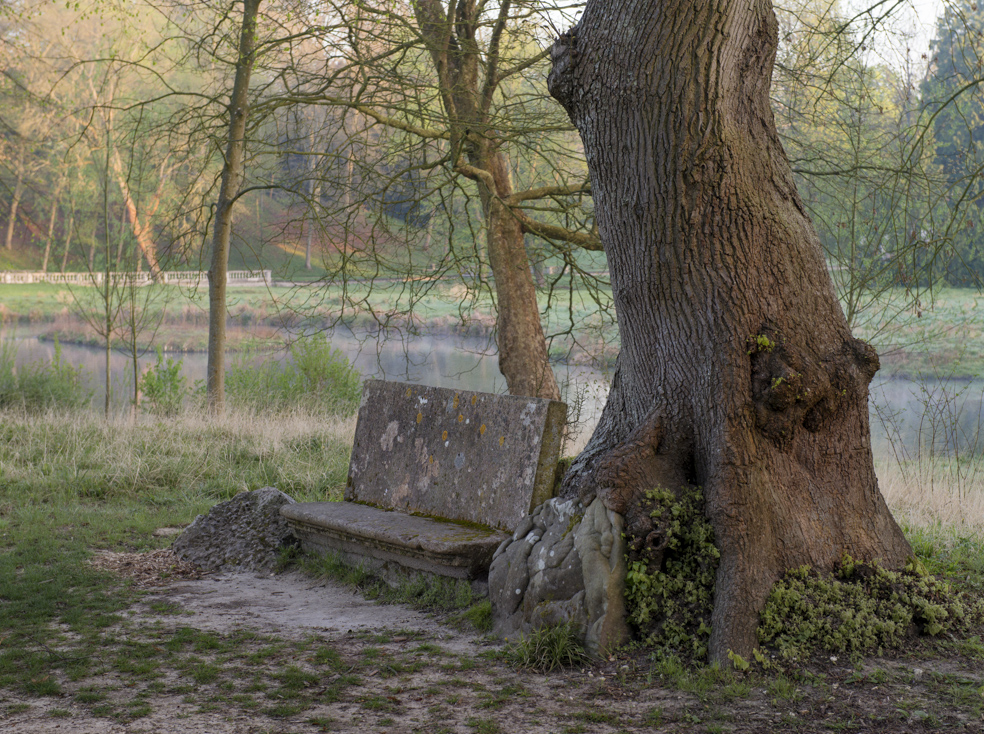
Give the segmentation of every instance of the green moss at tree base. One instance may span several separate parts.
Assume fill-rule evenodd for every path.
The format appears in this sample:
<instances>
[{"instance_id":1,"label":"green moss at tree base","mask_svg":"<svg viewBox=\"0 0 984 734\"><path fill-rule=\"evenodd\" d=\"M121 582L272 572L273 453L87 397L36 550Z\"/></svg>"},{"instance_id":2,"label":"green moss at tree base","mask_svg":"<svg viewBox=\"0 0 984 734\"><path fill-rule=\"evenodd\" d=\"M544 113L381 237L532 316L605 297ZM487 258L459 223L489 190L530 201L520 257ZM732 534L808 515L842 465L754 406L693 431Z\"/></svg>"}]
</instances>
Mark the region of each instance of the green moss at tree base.
<instances>
[{"instance_id":1,"label":"green moss at tree base","mask_svg":"<svg viewBox=\"0 0 984 734\"><path fill-rule=\"evenodd\" d=\"M820 574L806 566L792 570L774 586L762 614L758 634L760 643L774 648L786 658L803 658L818 650L840 653L861 654L900 647L914 636L959 632L984 621L984 603L952 590L948 584L928 574L920 562L912 558L902 571L891 571L875 563L862 563L845 554L834 574Z\"/></svg>"},{"instance_id":2,"label":"green moss at tree base","mask_svg":"<svg viewBox=\"0 0 984 734\"><path fill-rule=\"evenodd\" d=\"M684 659L703 660L707 654L715 577L720 554L715 545L713 528L704 515L704 500L700 488L685 487L677 494L658 488L647 493L642 505L653 522L653 531L644 543L630 544L626 582L626 604L629 622L646 647L654 647Z\"/></svg>"}]
</instances>

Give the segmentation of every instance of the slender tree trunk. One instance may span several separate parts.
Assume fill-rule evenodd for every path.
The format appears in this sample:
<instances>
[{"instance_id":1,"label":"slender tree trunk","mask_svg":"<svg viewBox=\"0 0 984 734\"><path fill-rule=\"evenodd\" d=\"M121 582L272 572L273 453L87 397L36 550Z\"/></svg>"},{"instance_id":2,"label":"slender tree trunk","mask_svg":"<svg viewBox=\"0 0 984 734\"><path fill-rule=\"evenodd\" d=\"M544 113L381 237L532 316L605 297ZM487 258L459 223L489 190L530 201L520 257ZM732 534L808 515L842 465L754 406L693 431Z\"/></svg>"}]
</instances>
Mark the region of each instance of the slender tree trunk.
<instances>
[{"instance_id":1,"label":"slender tree trunk","mask_svg":"<svg viewBox=\"0 0 984 734\"><path fill-rule=\"evenodd\" d=\"M103 329L104 333L105 385L104 416L107 421L110 417L111 411L111 351L114 320L114 286L111 276L111 260L109 198L108 192L109 188L110 151L111 129L107 126L106 134L107 138L106 155L103 183L103 218L105 230L105 256L103 290L102 294L104 311L104 318Z\"/></svg>"},{"instance_id":2,"label":"slender tree trunk","mask_svg":"<svg viewBox=\"0 0 984 734\"><path fill-rule=\"evenodd\" d=\"M18 165L16 182L10 206L6 231L5 236L5 247L8 251L13 249L13 236L19 205L23 194L24 184L24 178L22 165Z\"/></svg>"},{"instance_id":3,"label":"slender tree trunk","mask_svg":"<svg viewBox=\"0 0 984 734\"><path fill-rule=\"evenodd\" d=\"M305 270L312 270L312 254L314 234L314 222L312 221L307 223L305 255ZM316 202L320 194L320 189L312 179L309 183L309 195L312 201Z\"/></svg>"},{"instance_id":4,"label":"slender tree trunk","mask_svg":"<svg viewBox=\"0 0 984 734\"><path fill-rule=\"evenodd\" d=\"M314 152L316 146L315 131L315 124L312 119L308 137L308 173L309 177L308 182L309 210L313 212L316 208L320 194L320 187L317 182L315 176L317 169L317 159ZM314 231L313 222L307 222L305 260L305 270L312 270L312 254Z\"/></svg>"},{"instance_id":5,"label":"slender tree trunk","mask_svg":"<svg viewBox=\"0 0 984 734\"><path fill-rule=\"evenodd\" d=\"M70 200L71 209L69 219L65 233L65 243L62 261L61 263L60 272L64 273L66 269L69 255L72 238L74 231L74 201Z\"/></svg>"},{"instance_id":6,"label":"slender tree trunk","mask_svg":"<svg viewBox=\"0 0 984 734\"><path fill-rule=\"evenodd\" d=\"M46 242L43 259L42 271L46 274L53 240L54 229L59 202L60 195L64 182L64 178L57 186L53 196L46 238Z\"/></svg>"},{"instance_id":7,"label":"slender tree trunk","mask_svg":"<svg viewBox=\"0 0 984 734\"><path fill-rule=\"evenodd\" d=\"M160 278L161 272L152 231L149 222L149 215L141 219L122 165L118 151L114 149L112 158L113 170L123 197L125 209L138 245L149 266L152 278L157 282ZM139 270L140 263L138 259L137 264Z\"/></svg>"},{"instance_id":8,"label":"slender tree trunk","mask_svg":"<svg viewBox=\"0 0 984 734\"><path fill-rule=\"evenodd\" d=\"M726 660L729 649L747 656L756 643L757 617L774 582L788 569L805 564L830 570L845 553L895 566L911 552L879 492L873 467L868 420L868 385L879 365L875 350L851 336L825 266L817 236L802 205L776 132L768 88L777 44L777 22L768 0L743 3L635 0L618 3L589 0L580 23L554 44L550 92L564 105L581 134L589 166L598 224L608 257L622 345L609 399L597 429L565 481L563 494L587 500L599 495L610 509L625 514L630 544L644 542L647 518L635 511L641 494L657 484L673 490L686 483L702 486L721 555L716 584L710 651L712 659Z\"/></svg>"},{"instance_id":9,"label":"slender tree trunk","mask_svg":"<svg viewBox=\"0 0 984 734\"><path fill-rule=\"evenodd\" d=\"M208 408L215 415L223 414L225 404L224 379L224 357L226 333L226 290L232 219L232 207L244 177L245 133L249 109L248 96L250 78L255 58L257 18L260 0L243 0L243 17L234 85L229 106L229 132L219 194L217 201L213 236L211 266L208 272L209 284L209 328L207 378L206 383Z\"/></svg>"},{"instance_id":10,"label":"slender tree trunk","mask_svg":"<svg viewBox=\"0 0 984 734\"><path fill-rule=\"evenodd\" d=\"M424 243L422 244L422 248L425 253L429 253L432 242L435 219L433 212L429 218L425 233Z\"/></svg>"},{"instance_id":11,"label":"slender tree trunk","mask_svg":"<svg viewBox=\"0 0 984 734\"><path fill-rule=\"evenodd\" d=\"M93 272L97 243L98 223L93 224L92 238L88 255L88 271Z\"/></svg>"},{"instance_id":12,"label":"slender tree trunk","mask_svg":"<svg viewBox=\"0 0 984 734\"><path fill-rule=\"evenodd\" d=\"M541 323L535 286L525 245L525 236L521 223L501 200L512 194L508 163L503 153L495 153L482 161L482 169L492 174L480 186L483 209L485 214L488 255L493 276L497 311L496 325L499 368L506 380L510 394L560 400L560 392L549 360L546 342ZM489 189L489 183L494 185L494 195Z\"/></svg>"},{"instance_id":13,"label":"slender tree trunk","mask_svg":"<svg viewBox=\"0 0 984 734\"><path fill-rule=\"evenodd\" d=\"M523 228L518 218L502 200L513 194L508 159L498 148L498 142L491 133L487 102L495 84L483 85L480 68L483 64L477 38L483 4L468 0L444 6L440 0L419 0L412 6L418 25L428 42L431 57L440 80L442 103L453 127L451 144L462 151L461 165L456 169L478 183L486 229L486 241L496 296L499 367L511 394L559 399L560 393L548 359L548 351L540 319L535 286L525 245ZM485 60L485 74L496 75L498 61L498 40ZM499 6L500 23L494 32L497 39L507 19L510 5L508 0Z\"/></svg>"}]
</instances>

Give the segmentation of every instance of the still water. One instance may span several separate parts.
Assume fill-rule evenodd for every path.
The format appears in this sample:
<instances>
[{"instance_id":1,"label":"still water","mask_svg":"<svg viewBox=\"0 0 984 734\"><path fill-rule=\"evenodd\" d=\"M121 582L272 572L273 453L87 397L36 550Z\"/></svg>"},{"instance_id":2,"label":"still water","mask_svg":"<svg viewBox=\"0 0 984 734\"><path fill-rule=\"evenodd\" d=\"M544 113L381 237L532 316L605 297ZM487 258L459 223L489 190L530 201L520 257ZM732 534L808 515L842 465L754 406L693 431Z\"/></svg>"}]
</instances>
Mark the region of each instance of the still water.
<instances>
[{"instance_id":1,"label":"still water","mask_svg":"<svg viewBox=\"0 0 984 734\"><path fill-rule=\"evenodd\" d=\"M980 430L984 400L984 381L955 380L931 382L876 378L871 389L871 418L873 445L876 456L908 458L957 452L963 456L984 454L984 435ZM495 349L487 340L448 336L378 339L371 334L337 330L330 338L332 346L342 351L365 377L400 380L489 392L505 393L505 382L497 367ZM569 403L580 402L580 444L585 440L597 421L607 393L608 376L592 368L558 366L557 374ZM90 375L94 407L103 406L105 377L104 353L98 348L62 344L63 360L83 367ZM132 392L130 356L116 351L111 356L111 398L116 410L127 410ZM50 341L41 341L29 331L25 330L0 332L0 338L12 340L18 345L17 364L52 359L54 348ZM204 353L170 354L173 359L182 361L182 370L190 384L205 377L207 359ZM282 351L250 356L253 361L290 358ZM141 371L156 361L152 352L140 357ZM230 353L228 363L243 358Z\"/></svg>"},{"instance_id":2,"label":"still water","mask_svg":"<svg viewBox=\"0 0 984 734\"><path fill-rule=\"evenodd\" d=\"M453 337L378 338L374 335L337 329L330 339L331 345L341 351L360 371L364 377L405 381L468 390L502 393L506 391L505 381L498 369L494 345L483 339ZM597 422L607 391L608 379L604 374L591 368L559 366L555 372L569 403L580 402L580 421L587 431ZM104 406L105 386L105 354L102 349L71 344L61 344L62 359L73 365L81 365L90 378L94 408ZM132 361L128 354L114 351L111 355L111 401L116 411L127 411L133 394ZM0 331L0 339L12 340L18 347L17 366L53 358L54 346L50 340L39 340L36 332L22 329L15 331ZM191 385L205 378L207 363L206 353L171 353L164 355L182 363L182 373ZM282 350L249 355L249 360L256 364L265 360L285 361L290 357ZM150 352L139 358L141 372L155 363L157 354ZM245 357L231 352L226 358L227 366Z\"/></svg>"}]
</instances>

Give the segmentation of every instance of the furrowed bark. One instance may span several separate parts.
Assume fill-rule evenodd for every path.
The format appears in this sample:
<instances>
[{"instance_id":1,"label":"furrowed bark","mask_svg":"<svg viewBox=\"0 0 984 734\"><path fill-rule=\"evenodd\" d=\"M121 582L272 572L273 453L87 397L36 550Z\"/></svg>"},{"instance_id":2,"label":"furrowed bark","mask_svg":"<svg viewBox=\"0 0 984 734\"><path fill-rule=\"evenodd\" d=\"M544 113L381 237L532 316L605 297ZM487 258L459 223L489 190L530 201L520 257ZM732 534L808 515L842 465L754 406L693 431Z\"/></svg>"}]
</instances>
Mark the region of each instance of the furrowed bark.
<instances>
[{"instance_id":1,"label":"furrowed bark","mask_svg":"<svg viewBox=\"0 0 984 734\"><path fill-rule=\"evenodd\" d=\"M645 522L632 513L642 493L658 484L672 490L684 483L702 486L721 555L716 584L710 658L726 662L729 649L747 657L756 643L757 617L772 586L785 570L805 564L830 570L844 553L896 567L911 551L876 486L868 421L868 385L879 364L873 349L852 337L834 292L816 234L800 200L776 131L768 95L778 29L771 4L763 0L746 3L631 0L618 4L589 0L580 23L554 43L550 91L566 108L584 141L600 235L607 254L622 345L609 399L596 432L564 482L563 494L585 500L600 495L608 507L626 515L629 532L643 532Z\"/></svg>"}]
</instances>

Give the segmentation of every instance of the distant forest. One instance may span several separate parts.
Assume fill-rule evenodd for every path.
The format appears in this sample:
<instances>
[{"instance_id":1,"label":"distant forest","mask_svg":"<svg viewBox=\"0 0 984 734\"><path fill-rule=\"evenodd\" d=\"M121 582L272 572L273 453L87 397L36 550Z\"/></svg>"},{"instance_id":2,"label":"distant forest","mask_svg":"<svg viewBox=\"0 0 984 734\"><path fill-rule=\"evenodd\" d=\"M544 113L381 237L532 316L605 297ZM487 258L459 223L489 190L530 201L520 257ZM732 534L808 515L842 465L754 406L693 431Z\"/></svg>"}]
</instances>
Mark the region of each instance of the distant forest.
<instances>
[{"instance_id":1,"label":"distant forest","mask_svg":"<svg viewBox=\"0 0 984 734\"><path fill-rule=\"evenodd\" d=\"M489 209L478 184L493 171L500 196L520 223L539 285L557 269L576 277L603 267L582 146L562 109L547 94L548 49L557 28L569 26L580 10L576 4L512 3L510 15L484 3L460 37L475 45L455 85L448 86L422 6L402 0L350 4L285 0L261 5L256 29L257 55L249 92L245 179L235 197L233 267L267 267L324 278L336 273L443 272L479 276L488 269L484 237ZM0 268L47 271L205 269L219 184L240 29L241 2L28 2L0 7L0 96ZM984 233L981 221L984 154L984 9L968 2L945 3L928 50L916 50L916 40L890 11L821 0L779 2L780 48L773 80L773 111L805 205L818 227L836 283L846 291L875 287L979 286L984 276Z\"/></svg>"}]
</instances>

